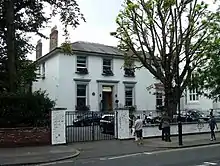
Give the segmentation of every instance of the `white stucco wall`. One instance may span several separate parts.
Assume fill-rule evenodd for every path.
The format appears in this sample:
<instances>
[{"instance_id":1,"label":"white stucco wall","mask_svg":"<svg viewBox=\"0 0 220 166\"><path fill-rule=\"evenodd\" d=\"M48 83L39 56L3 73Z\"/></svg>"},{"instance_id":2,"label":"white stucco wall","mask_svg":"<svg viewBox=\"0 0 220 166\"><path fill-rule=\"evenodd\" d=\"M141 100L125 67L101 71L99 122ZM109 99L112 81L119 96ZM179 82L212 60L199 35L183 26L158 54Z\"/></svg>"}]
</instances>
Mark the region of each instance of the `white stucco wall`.
<instances>
[{"instance_id":1,"label":"white stucco wall","mask_svg":"<svg viewBox=\"0 0 220 166\"><path fill-rule=\"evenodd\" d=\"M189 92L187 89L187 96L184 97L183 101L184 107L182 108L187 109L197 109L202 111L206 111L212 108L213 108L213 102L212 100L207 98L203 96L199 96L199 100L197 101L190 101Z\"/></svg>"},{"instance_id":2,"label":"white stucco wall","mask_svg":"<svg viewBox=\"0 0 220 166\"><path fill-rule=\"evenodd\" d=\"M113 96L113 101L119 100L119 105L124 105L125 101L125 95L124 91L125 86L123 82L128 81L133 82L137 82L135 85L135 104L139 110L148 109L155 110L156 100L156 96L151 94L146 90L146 86L147 87L155 82L152 75L145 69L136 70L135 74L136 76L134 78L124 77L124 71L122 67L124 62L124 59L113 59L113 70L114 76L102 76L102 57L96 56L88 56L88 68L89 74L85 75L80 75L76 73L76 56L69 56L59 54L59 88L58 92L59 96L57 104L61 107L66 107L67 109L74 110L76 103L76 82L73 80L90 80L88 87L88 101L87 105L90 105L90 109L94 111L99 110L99 103L101 99L98 93L99 92L99 88L97 80L102 82L99 84L115 85L115 90ZM95 96L91 96L93 92L95 92ZM117 97L115 96L117 93Z\"/></svg>"},{"instance_id":3,"label":"white stucco wall","mask_svg":"<svg viewBox=\"0 0 220 166\"><path fill-rule=\"evenodd\" d=\"M57 101L58 97L58 89L59 83L58 85L59 75L59 56L54 56L45 61L45 79L40 78L36 81L38 82L33 82L32 91L36 91L40 89L43 91L47 90L46 91L51 99ZM41 70L40 70L42 73L42 63L40 66Z\"/></svg>"}]
</instances>

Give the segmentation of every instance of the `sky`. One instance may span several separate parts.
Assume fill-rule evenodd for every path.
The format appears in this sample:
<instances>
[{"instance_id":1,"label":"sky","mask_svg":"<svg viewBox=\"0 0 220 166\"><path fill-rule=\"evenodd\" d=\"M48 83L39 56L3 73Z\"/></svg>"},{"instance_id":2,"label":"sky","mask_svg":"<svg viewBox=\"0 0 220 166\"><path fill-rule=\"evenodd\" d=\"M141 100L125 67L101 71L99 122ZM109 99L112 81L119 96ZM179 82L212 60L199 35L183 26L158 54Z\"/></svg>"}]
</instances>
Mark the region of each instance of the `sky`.
<instances>
[{"instance_id":1,"label":"sky","mask_svg":"<svg viewBox=\"0 0 220 166\"><path fill-rule=\"evenodd\" d=\"M112 32L116 30L117 26L115 22L117 16L120 10L121 9L122 9L121 5L123 2L123 0L78 0L78 3L82 13L84 14L86 21L86 23L82 22L76 29L69 29L70 37L71 42L80 41L84 41L104 44L108 45L115 46L117 45L117 41L114 37L110 36L110 32ZM48 24L49 27L42 30L41 32L49 37L50 32L51 28L55 26L55 24L58 28L59 34L58 44L59 46L66 40L63 36L62 24L58 21L58 18L55 18L50 21L52 22ZM41 39L43 44L43 55L49 52L49 40L43 39ZM40 38L40 37L36 36L32 36L31 42L34 46ZM37 59L35 57L35 52L32 53L32 54L28 56L29 59L33 60Z\"/></svg>"}]
</instances>

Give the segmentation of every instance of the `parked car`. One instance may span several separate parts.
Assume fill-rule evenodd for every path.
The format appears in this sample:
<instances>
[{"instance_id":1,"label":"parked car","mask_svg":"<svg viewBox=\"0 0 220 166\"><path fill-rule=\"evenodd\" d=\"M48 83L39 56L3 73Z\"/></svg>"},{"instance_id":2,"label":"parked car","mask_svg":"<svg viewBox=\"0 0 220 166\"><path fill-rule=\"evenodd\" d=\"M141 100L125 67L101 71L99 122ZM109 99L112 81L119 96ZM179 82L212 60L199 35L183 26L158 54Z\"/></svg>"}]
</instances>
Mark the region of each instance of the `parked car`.
<instances>
[{"instance_id":1,"label":"parked car","mask_svg":"<svg viewBox=\"0 0 220 166\"><path fill-rule=\"evenodd\" d=\"M201 121L207 121L209 118L205 116L206 115L201 112L201 111L194 109L190 109L192 110L187 110L186 113L186 121L189 122L196 122L200 120Z\"/></svg>"},{"instance_id":2,"label":"parked car","mask_svg":"<svg viewBox=\"0 0 220 166\"><path fill-rule=\"evenodd\" d=\"M107 133L114 134L114 115L112 114L105 114L107 115L103 115L100 121L100 129L102 133Z\"/></svg>"},{"instance_id":3,"label":"parked car","mask_svg":"<svg viewBox=\"0 0 220 166\"><path fill-rule=\"evenodd\" d=\"M114 134L114 130L115 124L114 114L106 114L104 115L103 115L100 121L100 129L102 133ZM129 117L129 127L132 127L133 123L132 119Z\"/></svg>"},{"instance_id":4,"label":"parked car","mask_svg":"<svg viewBox=\"0 0 220 166\"><path fill-rule=\"evenodd\" d=\"M100 124L101 116L102 115L96 114L90 114L82 116L77 119L73 121L73 126L78 127L89 126L94 125L98 125Z\"/></svg>"}]
</instances>

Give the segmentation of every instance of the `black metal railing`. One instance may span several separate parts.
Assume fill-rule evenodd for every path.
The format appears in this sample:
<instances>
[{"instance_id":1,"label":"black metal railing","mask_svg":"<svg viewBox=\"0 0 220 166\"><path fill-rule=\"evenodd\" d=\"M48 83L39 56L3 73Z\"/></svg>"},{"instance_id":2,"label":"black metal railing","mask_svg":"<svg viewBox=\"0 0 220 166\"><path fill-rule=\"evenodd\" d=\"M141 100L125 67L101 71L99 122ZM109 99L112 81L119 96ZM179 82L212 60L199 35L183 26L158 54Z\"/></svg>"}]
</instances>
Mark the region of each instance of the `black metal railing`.
<instances>
[{"instance_id":1,"label":"black metal railing","mask_svg":"<svg viewBox=\"0 0 220 166\"><path fill-rule=\"evenodd\" d=\"M81 112L70 111L66 112L66 133L67 143L80 142L88 141L105 140L115 139L114 130L114 125L115 127L114 118L114 112L109 112L111 113L105 112L99 112L93 111Z\"/></svg>"}]
</instances>

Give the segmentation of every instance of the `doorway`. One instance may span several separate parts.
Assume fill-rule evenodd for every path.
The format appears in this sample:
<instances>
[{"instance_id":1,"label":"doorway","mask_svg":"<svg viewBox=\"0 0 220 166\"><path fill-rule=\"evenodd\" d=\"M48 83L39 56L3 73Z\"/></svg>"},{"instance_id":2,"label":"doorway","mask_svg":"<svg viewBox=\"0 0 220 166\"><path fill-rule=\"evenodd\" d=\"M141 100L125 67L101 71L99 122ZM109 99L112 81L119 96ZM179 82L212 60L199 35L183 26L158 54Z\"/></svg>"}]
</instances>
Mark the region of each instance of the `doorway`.
<instances>
[{"instance_id":1,"label":"doorway","mask_svg":"<svg viewBox=\"0 0 220 166\"><path fill-rule=\"evenodd\" d=\"M113 87L111 86L104 86L103 84L102 89L102 111L106 112L113 111L113 100L112 96L113 92Z\"/></svg>"}]
</instances>

